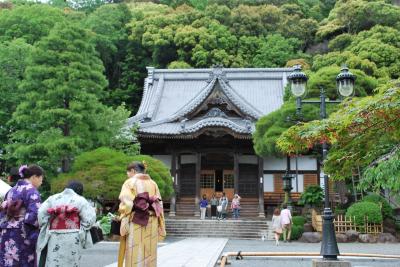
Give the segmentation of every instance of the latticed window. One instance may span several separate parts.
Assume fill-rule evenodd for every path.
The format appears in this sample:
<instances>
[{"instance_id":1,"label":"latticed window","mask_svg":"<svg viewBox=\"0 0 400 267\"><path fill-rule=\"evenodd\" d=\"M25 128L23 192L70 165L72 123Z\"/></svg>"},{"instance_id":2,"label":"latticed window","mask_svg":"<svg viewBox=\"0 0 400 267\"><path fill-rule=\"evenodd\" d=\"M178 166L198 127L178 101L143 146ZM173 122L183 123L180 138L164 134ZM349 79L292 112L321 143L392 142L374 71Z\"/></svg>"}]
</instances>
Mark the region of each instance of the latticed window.
<instances>
[{"instance_id":1,"label":"latticed window","mask_svg":"<svg viewBox=\"0 0 400 267\"><path fill-rule=\"evenodd\" d=\"M231 173L224 173L224 189L229 188L234 188L234 175Z\"/></svg>"},{"instance_id":2,"label":"latticed window","mask_svg":"<svg viewBox=\"0 0 400 267\"><path fill-rule=\"evenodd\" d=\"M201 174L200 179L200 184L201 188L214 188L214 174L208 173L204 174Z\"/></svg>"}]
</instances>

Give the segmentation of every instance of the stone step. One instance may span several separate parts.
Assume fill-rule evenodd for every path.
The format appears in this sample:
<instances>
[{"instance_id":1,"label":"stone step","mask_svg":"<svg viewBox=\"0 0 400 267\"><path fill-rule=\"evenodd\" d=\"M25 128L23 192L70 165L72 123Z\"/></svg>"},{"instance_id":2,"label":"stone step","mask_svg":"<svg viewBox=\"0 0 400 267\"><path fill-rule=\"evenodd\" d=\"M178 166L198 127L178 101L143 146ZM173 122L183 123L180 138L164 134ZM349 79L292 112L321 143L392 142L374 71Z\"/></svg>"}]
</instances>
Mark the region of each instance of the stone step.
<instances>
[{"instance_id":1,"label":"stone step","mask_svg":"<svg viewBox=\"0 0 400 267\"><path fill-rule=\"evenodd\" d=\"M180 237L219 237L243 239L261 239L263 235L265 240L272 238L269 235L268 222L265 220L256 220L258 219L250 220L230 220L230 219L221 221L215 220L203 220L193 219L189 218L179 218L175 219L167 218L166 221L167 236Z\"/></svg>"}]
</instances>

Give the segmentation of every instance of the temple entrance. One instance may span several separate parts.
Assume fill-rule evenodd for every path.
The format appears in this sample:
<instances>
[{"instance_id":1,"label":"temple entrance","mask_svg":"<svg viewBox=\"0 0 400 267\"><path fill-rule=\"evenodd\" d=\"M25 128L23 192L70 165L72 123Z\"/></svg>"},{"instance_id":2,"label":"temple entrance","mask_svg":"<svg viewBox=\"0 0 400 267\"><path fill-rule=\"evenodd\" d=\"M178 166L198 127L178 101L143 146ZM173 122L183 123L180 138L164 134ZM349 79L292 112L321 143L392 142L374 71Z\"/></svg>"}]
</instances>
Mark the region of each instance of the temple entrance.
<instances>
[{"instance_id":1,"label":"temple entrance","mask_svg":"<svg viewBox=\"0 0 400 267\"><path fill-rule=\"evenodd\" d=\"M224 191L223 190L223 170L215 170L215 188L214 186L215 191L220 192Z\"/></svg>"},{"instance_id":2,"label":"temple entrance","mask_svg":"<svg viewBox=\"0 0 400 267\"><path fill-rule=\"evenodd\" d=\"M225 192L228 197L232 198L234 194L234 181L233 170L224 170L219 169L215 170L201 170L200 182L201 196L206 195L209 199L215 193L218 198L222 196L222 192Z\"/></svg>"}]
</instances>

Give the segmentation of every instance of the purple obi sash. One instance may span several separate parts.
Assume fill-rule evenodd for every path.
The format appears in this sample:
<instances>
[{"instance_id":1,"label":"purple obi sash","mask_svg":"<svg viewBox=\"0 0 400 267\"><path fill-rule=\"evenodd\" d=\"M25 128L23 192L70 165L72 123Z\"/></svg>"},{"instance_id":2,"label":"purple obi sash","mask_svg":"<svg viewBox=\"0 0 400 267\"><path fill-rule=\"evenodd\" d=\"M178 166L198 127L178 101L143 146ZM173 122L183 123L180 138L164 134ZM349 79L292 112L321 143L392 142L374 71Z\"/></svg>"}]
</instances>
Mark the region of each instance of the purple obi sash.
<instances>
[{"instance_id":1,"label":"purple obi sash","mask_svg":"<svg viewBox=\"0 0 400 267\"><path fill-rule=\"evenodd\" d=\"M159 217L163 211L163 209L160 198L156 196L149 197L149 193L148 192L144 192L139 194L135 197L132 210L134 213L133 217L132 222L138 224L142 226L147 226L149 219L150 213L154 214L155 216Z\"/></svg>"}]
</instances>

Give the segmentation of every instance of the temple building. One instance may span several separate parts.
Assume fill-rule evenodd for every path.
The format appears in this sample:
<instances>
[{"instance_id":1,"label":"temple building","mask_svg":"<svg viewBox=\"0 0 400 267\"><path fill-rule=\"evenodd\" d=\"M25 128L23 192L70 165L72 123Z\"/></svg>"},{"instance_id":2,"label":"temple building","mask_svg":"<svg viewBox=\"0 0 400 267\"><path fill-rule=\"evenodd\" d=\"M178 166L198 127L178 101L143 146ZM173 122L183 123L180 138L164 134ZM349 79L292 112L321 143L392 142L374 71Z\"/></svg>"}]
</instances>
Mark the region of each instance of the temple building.
<instances>
[{"instance_id":1,"label":"temple building","mask_svg":"<svg viewBox=\"0 0 400 267\"><path fill-rule=\"evenodd\" d=\"M145 81L142 101L137 114L128 121L130 125L139 124L138 136L141 144L141 152L159 159L170 167L174 183L175 194L170 201L170 216L179 215L188 216L199 215L198 201L204 193L209 199L214 192L218 195L225 191L230 201L236 192L241 196L241 200L243 215L264 217L265 208L272 207L282 202L284 195L282 188L282 176L288 167L294 175L292 196L296 199L307 185L319 183L319 166L316 159L309 156L304 156L297 159L267 157L263 158L256 155L253 148L252 135L255 130L255 123L259 118L280 108L283 103L284 89L288 82L287 77L292 70L291 68L227 68L217 67L209 69L156 69L148 66L148 75Z\"/></svg>"}]
</instances>

